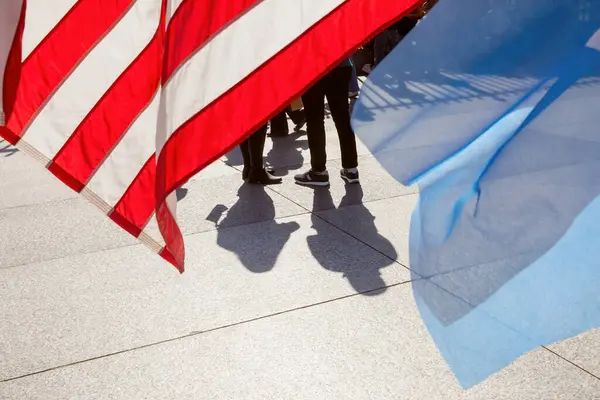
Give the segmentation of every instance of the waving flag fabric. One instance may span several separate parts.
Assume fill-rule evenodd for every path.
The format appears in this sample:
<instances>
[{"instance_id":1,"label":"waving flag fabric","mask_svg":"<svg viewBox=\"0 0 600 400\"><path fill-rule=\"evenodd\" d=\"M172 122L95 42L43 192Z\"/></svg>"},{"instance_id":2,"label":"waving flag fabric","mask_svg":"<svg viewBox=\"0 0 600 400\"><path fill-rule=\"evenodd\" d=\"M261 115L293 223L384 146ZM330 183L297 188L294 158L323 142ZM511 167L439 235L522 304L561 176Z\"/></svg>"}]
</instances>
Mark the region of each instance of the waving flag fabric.
<instances>
[{"instance_id":1,"label":"waving flag fabric","mask_svg":"<svg viewBox=\"0 0 600 400\"><path fill-rule=\"evenodd\" d=\"M442 0L370 76L352 115L355 130L381 163L400 183L419 185L420 199L412 218L410 237L410 261L415 299L432 336L462 385L471 386L538 346L550 344L600 326L600 0L534 0L500 1Z\"/></svg>"},{"instance_id":2,"label":"waving flag fabric","mask_svg":"<svg viewBox=\"0 0 600 400\"><path fill-rule=\"evenodd\" d=\"M1 0L0 20L0 86L3 99L0 110L0 135L45 165L53 174L93 203L115 222L182 270L184 262L183 238L176 222L176 201L173 191L196 173L234 146L376 31L412 9L418 1L353 0Z\"/></svg>"}]
</instances>

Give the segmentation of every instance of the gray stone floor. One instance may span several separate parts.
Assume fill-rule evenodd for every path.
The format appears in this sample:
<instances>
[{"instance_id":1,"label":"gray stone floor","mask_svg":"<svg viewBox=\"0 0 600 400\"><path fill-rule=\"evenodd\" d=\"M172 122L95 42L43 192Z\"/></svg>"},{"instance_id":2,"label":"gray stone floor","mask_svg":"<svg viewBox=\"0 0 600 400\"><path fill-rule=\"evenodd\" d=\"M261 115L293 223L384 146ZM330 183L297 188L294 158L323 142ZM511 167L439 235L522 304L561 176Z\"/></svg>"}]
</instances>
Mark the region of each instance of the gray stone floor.
<instances>
[{"instance_id":1,"label":"gray stone floor","mask_svg":"<svg viewBox=\"0 0 600 400\"><path fill-rule=\"evenodd\" d=\"M528 399L600 399L600 331L595 331L526 355L507 368L471 390L461 389L435 347L421 321L412 298L408 260L408 234L410 215L418 196L415 189L400 187L360 145L362 186L345 187L337 175L340 154L333 124L328 120L328 149L332 188L315 190L294 186L291 176L309 161L306 138L301 133L267 142L267 161L285 176L283 185L267 188L242 186L238 169L242 158L234 151L188 182L180 193L179 220L186 235L187 271L183 276L103 217L97 210L68 190L41 167L0 141L0 399Z\"/></svg>"}]
</instances>

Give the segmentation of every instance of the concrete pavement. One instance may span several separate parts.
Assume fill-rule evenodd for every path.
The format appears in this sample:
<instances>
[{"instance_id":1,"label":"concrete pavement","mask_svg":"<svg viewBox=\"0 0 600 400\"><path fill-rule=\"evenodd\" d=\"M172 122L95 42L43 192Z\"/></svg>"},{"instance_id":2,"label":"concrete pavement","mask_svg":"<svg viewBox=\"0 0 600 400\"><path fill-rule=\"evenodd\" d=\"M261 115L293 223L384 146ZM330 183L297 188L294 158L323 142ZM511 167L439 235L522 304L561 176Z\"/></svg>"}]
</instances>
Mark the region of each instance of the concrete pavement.
<instances>
[{"instance_id":1,"label":"concrete pavement","mask_svg":"<svg viewBox=\"0 0 600 400\"><path fill-rule=\"evenodd\" d=\"M268 188L241 186L239 153L233 152L188 182L180 193L179 220L186 236L187 272L181 275L57 181L40 166L2 141L0 147L0 399L530 399L600 399L600 331L594 331L521 357L514 364L469 391L461 389L441 357L421 321L411 293L408 265L408 235L410 215L417 199L416 189L399 186L360 145L362 186L345 187L337 175L340 157L333 123L328 121L328 153L332 184L330 190L313 190L296 186L291 177L309 161L306 136L298 134L267 141L267 161L286 175L282 185Z\"/></svg>"}]
</instances>

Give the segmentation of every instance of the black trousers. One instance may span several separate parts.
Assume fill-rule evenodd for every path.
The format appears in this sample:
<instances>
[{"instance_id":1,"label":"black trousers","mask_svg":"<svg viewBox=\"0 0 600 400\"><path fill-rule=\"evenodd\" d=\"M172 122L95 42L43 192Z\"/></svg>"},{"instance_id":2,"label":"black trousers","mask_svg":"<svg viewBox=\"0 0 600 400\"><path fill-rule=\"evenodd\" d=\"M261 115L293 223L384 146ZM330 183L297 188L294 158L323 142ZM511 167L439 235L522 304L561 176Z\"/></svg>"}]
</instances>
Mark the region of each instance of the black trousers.
<instances>
[{"instance_id":1,"label":"black trousers","mask_svg":"<svg viewBox=\"0 0 600 400\"><path fill-rule=\"evenodd\" d=\"M307 135L311 158L311 166L314 171L321 172L326 171L326 145L324 101L327 98L331 114L338 133L341 150L343 169L356 168L358 164L357 156L356 139L350 123L350 114L348 98L348 89L352 74L352 67L337 67L327 74L302 96L307 123Z\"/></svg>"},{"instance_id":2,"label":"black trousers","mask_svg":"<svg viewBox=\"0 0 600 400\"><path fill-rule=\"evenodd\" d=\"M258 170L263 168L263 153L266 139L267 125L264 125L239 145L242 154L244 165L244 169L249 171Z\"/></svg>"},{"instance_id":3,"label":"black trousers","mask_svg":"<svg viewBox=\"0 0 600 400\"><path fill-rule=\"evenodd\" d=\"M295 125L297 125L301 122L304 117L303 111L299 110L292 111L291 107L289 106L276 116L272 118L271 123L271 132L289 132L286 115L287 114Z\"/></svg>"}]
</instances>

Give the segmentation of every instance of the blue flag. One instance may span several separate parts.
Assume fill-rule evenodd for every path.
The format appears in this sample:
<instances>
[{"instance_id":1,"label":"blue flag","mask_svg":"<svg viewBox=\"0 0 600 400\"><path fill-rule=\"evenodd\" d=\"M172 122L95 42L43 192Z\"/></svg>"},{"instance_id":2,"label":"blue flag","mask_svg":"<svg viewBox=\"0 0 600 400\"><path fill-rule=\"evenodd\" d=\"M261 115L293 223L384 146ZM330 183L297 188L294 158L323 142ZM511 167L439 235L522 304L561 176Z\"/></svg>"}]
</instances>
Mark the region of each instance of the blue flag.
<instances>
[{"instance_id":1,"label":"blue flag","mask_svg":"<svg viewBox=\"0 0 600 400\"><path fill-rule=\"evenodd\" d=\"M352 113L354 130L386 170L404 185L419 185L420 199L411 221L410 258L415 301L436 344L463 387L475 385L532 349L571 337L600 325L600 0L442 0L371 74Z\"/></svg>"}]
</instances>

